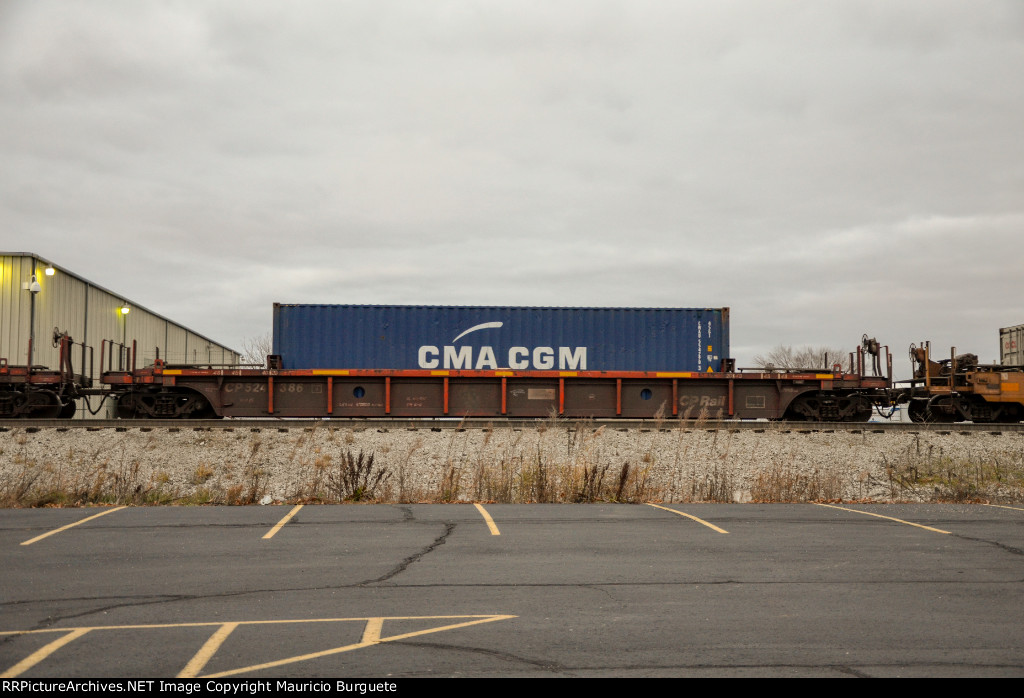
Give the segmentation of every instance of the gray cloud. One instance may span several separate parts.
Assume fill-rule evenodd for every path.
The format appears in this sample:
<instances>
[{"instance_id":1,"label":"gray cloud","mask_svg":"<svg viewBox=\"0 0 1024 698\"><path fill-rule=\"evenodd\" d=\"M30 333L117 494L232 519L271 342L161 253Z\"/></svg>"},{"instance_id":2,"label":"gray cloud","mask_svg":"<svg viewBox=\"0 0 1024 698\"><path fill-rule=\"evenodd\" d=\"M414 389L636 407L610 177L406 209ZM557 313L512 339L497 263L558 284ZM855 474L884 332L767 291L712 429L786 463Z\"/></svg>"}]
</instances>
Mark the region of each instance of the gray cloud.
<instances>
[{"instance_id":1,"label":"gray cloud","mask_svg":"<svg viewBox=\"0 0 1024 698\"><path fill-rule=\"evenodd\" d=\"M230 345L268 330L271 302L732 306L734 353L742 364L778 343L850 346L866 331L897 347L928 338L993 358L998 327L1024 321L1024 305L1015 292L1024 206L1024 145L1019 126L1024 109L1024 11L1018 2L930 2L514 3L471 2L344 4L74 2L6 2L0 14L0 216L6 249L32 250Z\"/></svg>"}]
</instances>

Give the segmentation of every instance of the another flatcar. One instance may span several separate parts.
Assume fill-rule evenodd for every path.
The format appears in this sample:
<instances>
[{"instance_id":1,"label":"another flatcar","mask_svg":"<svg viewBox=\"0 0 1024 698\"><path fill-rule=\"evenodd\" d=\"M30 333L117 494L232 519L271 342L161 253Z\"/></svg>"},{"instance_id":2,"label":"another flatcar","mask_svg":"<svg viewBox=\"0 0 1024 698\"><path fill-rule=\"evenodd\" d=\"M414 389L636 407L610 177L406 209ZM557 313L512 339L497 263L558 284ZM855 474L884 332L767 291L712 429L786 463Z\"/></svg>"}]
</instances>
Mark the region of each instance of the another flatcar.
<instances>
[{"instance_id":1,"label":"another flatcar","mask_svg":"<svg viewBox=\"0 0 1024 698\"><path fill-rule=\"evenodd\" d=\"M979 423L1015 423L1024 419L1024 367L980 364L976 354L957 354L955 348L951 349L949 359L934 360L929 341L919 346L911 345L910 356L914 366L914 379L906 382L910 385L892 396L895 401L908 404L908 412L912 421L945 423L968 421Z\"/></svg>"}]
</instances>

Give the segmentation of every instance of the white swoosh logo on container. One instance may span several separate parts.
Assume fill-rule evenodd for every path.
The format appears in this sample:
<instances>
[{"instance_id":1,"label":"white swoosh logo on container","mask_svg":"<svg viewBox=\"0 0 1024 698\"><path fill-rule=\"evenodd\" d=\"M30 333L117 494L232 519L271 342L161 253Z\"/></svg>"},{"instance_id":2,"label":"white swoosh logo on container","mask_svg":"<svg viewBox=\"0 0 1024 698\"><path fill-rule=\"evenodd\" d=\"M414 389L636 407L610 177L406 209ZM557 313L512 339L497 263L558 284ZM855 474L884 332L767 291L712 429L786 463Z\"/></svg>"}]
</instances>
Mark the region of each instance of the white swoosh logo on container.
<instances>
[{"instance_id":1,"label":"white swoosh logo on container","mask_svg":"<svg viewBox=\"0 0 1024 698\"><path fill-rule=\"evenodd\" d=\"M453 344L466 335L477 330L495 328L501 328L504 324L501 322L487 322L475 326L468 329L457 336L452 341Z\"/></svg>"}]
</instances>

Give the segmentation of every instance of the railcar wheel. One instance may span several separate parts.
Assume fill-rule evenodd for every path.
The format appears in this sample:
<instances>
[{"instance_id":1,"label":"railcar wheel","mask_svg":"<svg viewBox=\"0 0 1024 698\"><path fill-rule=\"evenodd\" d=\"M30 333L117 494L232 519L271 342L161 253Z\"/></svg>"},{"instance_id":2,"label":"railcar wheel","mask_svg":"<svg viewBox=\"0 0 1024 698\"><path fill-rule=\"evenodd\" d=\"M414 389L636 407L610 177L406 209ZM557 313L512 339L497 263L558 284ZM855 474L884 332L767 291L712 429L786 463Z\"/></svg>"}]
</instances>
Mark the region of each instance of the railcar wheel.
<instances>
[{"instance_id":1,"label":"railcar wheel","mask_svg":"<svg viewBox=\"0 0 1024 698\"><path fill-rule=\"evenodd\" d=\"M0 393L0 418L11 418L19 416L19 408L23 401L23 394L12 390L2 390Z\"/></svg>"},{"instance_id":2,"label":"railcar wheel","mask_svg":"<svg viewBox=\"0 0 1024 698\"><path fill-rule=\"evenodd\" d=\"M168 390L143 391L123 394L117 401L117 417L125 419L137 418L174 419L215 419L219 417L207 399L200 394L191 390L172 391Z\"/></svg>"},{"instance_id":3,"label":"railcar wheel","mask_svg":"<svg viewBox=\"0 0 1024 698\"><path fill-rule=\"evenodd\" d=\"M198 399L202 402L193 411L189 417L191 419L219 419L220 417L209 402L203 398Z\"/></svg>"},{"instance_id":4,"label":"railcar wheel","mask_svg":"<svg viewBox=\"0 0 1024 698\"><path fill-rule=\"evenodd\" d=\"M908 404L907 411L909 417L912 422L921 423L928 421L927 402L923 400L912 399Z\"/></svg>"},{"instance_id":5,"label":"railcar wheel","mask_svg":"<svg viewBox=\"0 0 1024 698\"><path fill-rule=\"evenodd\" d=\"M870 401L862 395L855 394L849 395L839 395L827 393L810 393L801 395L794 399L785 412L784 418L793 421L865 422L871 418L873 411Z\"/></svg>"},{"instance_id":6,"label":"railcar wheel","mask_svg":"<svg viewBox=\"0 0 1024 698\"><path fill-rule=\"evenodd\" d=\"M794 399L785 412L783 418L790 421L822 421L822 405L820 400L817 395L810 394L808 395L801 395Z\"/></svg>"},{"instance_id":7,"label":"railcar wheel","mask_svg":"<svg viewBox=\"0 0 1024 698\"><path fill-rule=\"evenodd\" d=\"M125 394L118 397L115 404L115 414L117 419L130 419L138 417L144 417L145 415L136 413L136 409L132 394Z\"/></svg>"},{"instance_id":8,"label":"railcar wheel","mask_svg":"<svg viewBox=\"0 0 1024 698\"><path fill-rule=\"evenodd\" d=\"M21 416L30 418L43 419L53 419L60 416L63 405L58 396L50 390L34 390L25 394L25 400L21 406Z\"/></svg>"},{"instance_id":9,"label":"railcar wheel","mask_svg":"<svg viewBox=\"0 0 1024 698\"><path fill-rule=\"evenodd\" d=\"M1021 420L1021 415L1018 409L1011 409L1005 405L1003 410L994 421L996 423L1006 424L1019 423Z\"/></svg>"},{"instance_id":10,"label":"railcar wheel","mask_svg":"<svg viewBox=\"0 0 1024 698\"><path fill-rule=\"evenodd\" d=\"M964 417L976 423L1014 423L1019 421L1018 405L1010 403L991 403L978 396L974 396L971 401L958 403Z\"/></svg>"},{"instance_id":11,"label":"railcar wheel","mask_svg":"<svg viewBox=\"0 0 1024 698\"><path fill-rule=\"evenodd\" d=\"M873 412L872 405L868 399L861 395L852 395L845 399L840 399L839 403L840 411L840 417L839 421L862 422L868 422L872 416Z\"/></svg>"},{"instance_id":12,"label":"railcar wheel","mask_svg":"<svg viewBox=\"0 0 1024 698\"><path fill-rule=\"evenodd\" d=\"M926 411L928 421L939 423L951 423L964 420L958 408L955 399L950 396L937 395L929 400L927 404Z\"/></svg>"}]
</instances>

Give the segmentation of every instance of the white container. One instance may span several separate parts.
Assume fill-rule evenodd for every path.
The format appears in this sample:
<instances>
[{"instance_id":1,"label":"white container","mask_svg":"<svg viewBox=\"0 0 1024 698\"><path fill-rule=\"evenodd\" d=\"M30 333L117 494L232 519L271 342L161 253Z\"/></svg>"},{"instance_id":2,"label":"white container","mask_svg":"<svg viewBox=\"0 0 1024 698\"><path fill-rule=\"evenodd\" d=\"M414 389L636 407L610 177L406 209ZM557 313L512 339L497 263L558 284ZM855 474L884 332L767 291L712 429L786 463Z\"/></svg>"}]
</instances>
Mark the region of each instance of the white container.
<instances>
[{"instance_id":1,"label":"white container","mask_svg":"<svg viewBox=\"0 0 1024 698\"><path fill-rule=\"evenodd\" d=\"M1000 329L1000 364L1007 366L1024 366L1024 325L1017 325Z\"/></svg>"}]
</instances>

